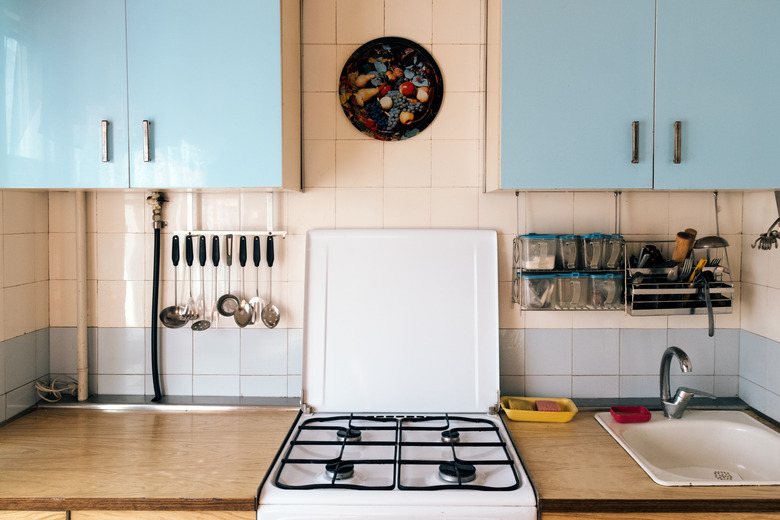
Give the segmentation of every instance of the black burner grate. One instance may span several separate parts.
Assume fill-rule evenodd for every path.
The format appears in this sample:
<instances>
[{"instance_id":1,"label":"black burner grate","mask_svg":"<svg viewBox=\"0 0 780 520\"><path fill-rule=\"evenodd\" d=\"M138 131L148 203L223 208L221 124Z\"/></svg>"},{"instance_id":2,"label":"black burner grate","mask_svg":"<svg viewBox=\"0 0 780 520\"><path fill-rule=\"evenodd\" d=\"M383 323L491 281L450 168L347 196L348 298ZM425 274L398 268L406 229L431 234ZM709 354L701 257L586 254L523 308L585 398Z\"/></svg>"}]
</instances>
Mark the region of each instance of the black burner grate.
<instances>
[{"instance_id":1,"label":"black burner grate","mask_svg":"<svg viewBox=\"0 0 780 520\"><path fill-rule=\"evenodd\" d=\"M360 415L349 415L320 418L314 418L303 421L298 427L277 473L275 483L279 487L285 489L312 489L333 488L387 490L396 488L396 464L398 449L398 419L394 417L380 417ZM353 478L343 478L342 475L351 473L347 468L358 474L360 465L373 465L390 466L388 473L391 477L389 484L372 484L352 482ZM323 477L318 481L291 485L279 481L285 471L294 465L306 465L315 468L321 468ZM346 447L382 446L392 448L393 458L345 458ZM339 454L329 458L295 458L290 456L295 448L308 446L317 447L336 447ZM392 432L393 441L377 441L363 440L364 436L355 434L352 431L359 432L379 431ZM306 432L331 432L333 440L302 440Z\"/></svg>"},{"instance_id":2,"label":"black burner grate","mask_svg":"<svg viewBox=\"0 0 780 520\"><path fill-rule=\"evenodd\" d=\"M508 447L497 425L490 420L472 417L442 415L432 416L380 416L351 414L339 416L306 419L299 424L280 463L274 485L284 489L311 489L336 488L362 490L422 490L467 489L491 491L508 491L520 488L520 479ZM439 480L404 484L406 476L422 466L430 466L430 475L437 475L440 466L445 468ZM510 477L502 479L499 485L487 485L470 472L472 466L477 473L495 468L504 469ZM360 478L360 468L371 465L381 466L381 478L371 481ZM469 449L491 449L490 453L498 454L496 460L472 459L460 454L471 453ZM407 440L426 432L438 432L430 443ZM333 456L302 457L308 450ZM473 435L477 432L482 440L476 442L463 439ZM360 449L372 454L380 453L386 456L372 457L359 453ZM404 452L422 453L423 457L405 457ZM308 477L302 479L289 476L296 471ZM296 484L285 483L285 475ZM466 473L459 468L470 468ZM427 450L432 454L428 459Z\"/></svg>"},{"instance_id":3,"label":"black burner grate","mask_svg":"<svg viewBox=\"0 0 780 520\"><path fill-rule=\"evenodd\" d=\"M401 436L402 440L405 433L417 431L446 432L438 442L416 442L402 441L399 446L399 489L409 490L471 489L489 491L508 491L520 488L520 481L511 455L497 425L489 420L480 418L444 415L442 416L408 417L400 419ZM421 465L440 466L444 467L441 483L425 483L421 485L404 485L404 472L408 467ZM511 469L511 481L501 485L488 485L473 483L474 477L471 471L472 466L477 472L491 466L504 466ZM405 458L403 452L404 448L417 447L441 448L442 443L446 444L451 451L451 459L445 462L438 458ZM472 460L461 458L458 453L469 448L497 448L500 458L489 460L480 459ZM466 432L479 432L494 440L474 442L463 441ZM473 425L453 428L451 423L456 421Z\"/></svg>"}]
</instances>

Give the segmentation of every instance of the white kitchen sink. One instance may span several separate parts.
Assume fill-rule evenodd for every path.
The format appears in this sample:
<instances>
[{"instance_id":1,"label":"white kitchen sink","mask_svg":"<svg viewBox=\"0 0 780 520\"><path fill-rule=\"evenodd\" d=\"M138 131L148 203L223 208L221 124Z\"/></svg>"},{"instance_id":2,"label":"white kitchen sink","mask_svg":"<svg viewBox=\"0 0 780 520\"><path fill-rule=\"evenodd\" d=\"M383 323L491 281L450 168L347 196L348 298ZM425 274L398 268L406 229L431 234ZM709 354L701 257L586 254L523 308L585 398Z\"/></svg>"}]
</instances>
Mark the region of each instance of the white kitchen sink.
<instances>
[{"instance_id":1,"label":"white kitchen sink","mask_svg":"<svg viewBox=\"0 0 780 520\"><path fill-rule=\"evenodd\" d=\"M656 483L666 486L780 485L780 434L741 411L688 410L681 419L667 419L661 411L652 412L650 421L643 423L619 423L607 412L599 413L595 416L598 421Z\"/></svg>"}]
</instances>

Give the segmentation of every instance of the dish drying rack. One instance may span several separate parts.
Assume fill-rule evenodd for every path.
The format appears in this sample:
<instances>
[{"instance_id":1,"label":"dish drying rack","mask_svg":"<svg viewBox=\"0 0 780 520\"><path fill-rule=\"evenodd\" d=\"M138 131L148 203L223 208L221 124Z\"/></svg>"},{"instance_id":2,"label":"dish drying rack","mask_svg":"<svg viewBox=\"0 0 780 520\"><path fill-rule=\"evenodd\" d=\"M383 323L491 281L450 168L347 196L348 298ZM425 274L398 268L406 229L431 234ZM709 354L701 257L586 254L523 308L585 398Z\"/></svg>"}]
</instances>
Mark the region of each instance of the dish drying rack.
<instances>
[{"instance_id":1,"label":"dish drying rack","mask_svg":"<svg viewBox=\"0 0 780 520\"><path fill-rule=\"evenodd\" d=\"M704 259L704 266L700 270L703 276L710 277L709 288L713 314L730 314L733 308L733 285L726 247L706 249L692 249L687 259L686 269L677 266L641 267L634 267L632 259L640 258L642 249L649 244L654 246L660 251L663 258L671 258L675 241L626 241L626 253L627 257L625 282L626 308L628 314L638 316L677 315L706 315L708 311L700 284L694 283L691 278L699 262Z\"/></svg>"}]
</instances>

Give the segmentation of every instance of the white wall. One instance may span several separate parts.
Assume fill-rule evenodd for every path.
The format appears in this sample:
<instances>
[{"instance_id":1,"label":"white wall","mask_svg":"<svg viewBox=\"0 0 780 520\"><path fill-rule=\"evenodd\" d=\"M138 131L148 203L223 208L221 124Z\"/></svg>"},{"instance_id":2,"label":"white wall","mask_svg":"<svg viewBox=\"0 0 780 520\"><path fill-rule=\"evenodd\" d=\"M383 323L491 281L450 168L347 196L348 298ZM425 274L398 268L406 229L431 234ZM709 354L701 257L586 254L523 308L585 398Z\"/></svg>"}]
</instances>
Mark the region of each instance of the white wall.
<instances>
[{"instance_id":1,"label":"white wall","mask_svg":"<svg viewBox=\"0 0 780 520\"><path fill-rule=\"evenodd\" d=\"M753 407L775 418L780 418L780 251L776 248L766 251L751 247L757 237L766 230L779 215L773 191L745 192L744 203L742 253L742 326L740 358L740 396Z\"/></svg>"},{"instance_id":2,"label":"white wall","mask_svg":"<svg viewBox=\"0 0 780 520\"><path fill-rule=\"evenodd\" d=\"M49 320L48 247L48 194L44 192L1 190L0 195L1 210L0 215L0 257L2 261L0 272L0 421L12 416L33 405L37 400L33 387L34 379L49 374L48 325Z\"/></svg>"}]
</instances>

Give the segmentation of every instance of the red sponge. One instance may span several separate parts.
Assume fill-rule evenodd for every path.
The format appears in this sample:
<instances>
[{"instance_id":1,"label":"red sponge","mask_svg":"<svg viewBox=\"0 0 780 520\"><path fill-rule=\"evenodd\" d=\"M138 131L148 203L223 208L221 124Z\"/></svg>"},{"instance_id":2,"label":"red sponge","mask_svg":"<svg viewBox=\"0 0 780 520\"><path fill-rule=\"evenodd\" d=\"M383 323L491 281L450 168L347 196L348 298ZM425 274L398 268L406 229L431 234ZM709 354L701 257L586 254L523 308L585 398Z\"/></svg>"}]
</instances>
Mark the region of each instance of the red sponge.
<instances>
[{"instance_id":1,"label":"red sponge","mask_svg":"<svg viewBox=\"0 0 780 520\"><path fill-rule=\"evenodd\" d=\"M537 400L535 403L537 411L552 412L560 412L561 410L560 406L557 402L548 400Z\"/></svg>"}]
</instances>

